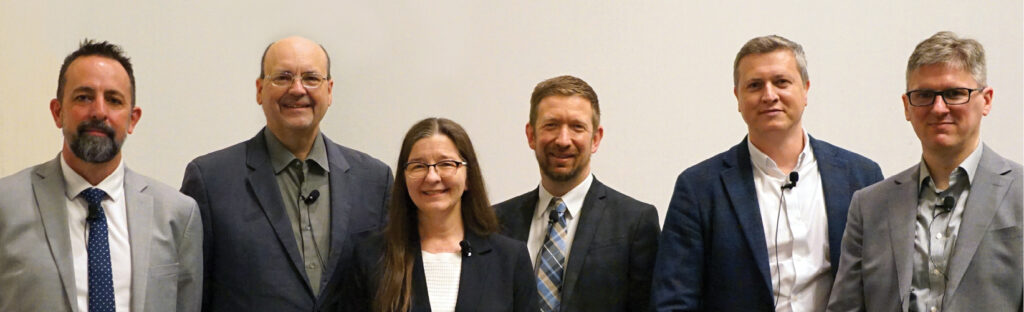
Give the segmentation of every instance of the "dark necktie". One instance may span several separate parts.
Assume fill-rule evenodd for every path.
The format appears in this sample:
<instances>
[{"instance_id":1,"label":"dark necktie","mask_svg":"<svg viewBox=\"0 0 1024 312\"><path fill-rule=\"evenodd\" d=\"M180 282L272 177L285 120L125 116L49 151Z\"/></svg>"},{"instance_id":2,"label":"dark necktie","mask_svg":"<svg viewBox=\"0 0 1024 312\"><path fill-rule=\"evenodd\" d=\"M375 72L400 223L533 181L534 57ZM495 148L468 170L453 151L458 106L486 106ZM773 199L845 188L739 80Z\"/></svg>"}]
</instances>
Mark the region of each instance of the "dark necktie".
<instances>
[{"instance_id":1,"label":"dark necktie","mask_svg":"<svg viewBox=\"0 0 1024 312\"><path fill-rule=\"evenodd\" d=\"M101 203L107 195L104 191L96 188L88 188L79 194L89 203L89 216L87 220L89 230L87 243L88 265L88 308L90 312L108 311L115 312L115 304L112 280L112 272L108 238L107 221Z\"/></svg>"}]
</instances>

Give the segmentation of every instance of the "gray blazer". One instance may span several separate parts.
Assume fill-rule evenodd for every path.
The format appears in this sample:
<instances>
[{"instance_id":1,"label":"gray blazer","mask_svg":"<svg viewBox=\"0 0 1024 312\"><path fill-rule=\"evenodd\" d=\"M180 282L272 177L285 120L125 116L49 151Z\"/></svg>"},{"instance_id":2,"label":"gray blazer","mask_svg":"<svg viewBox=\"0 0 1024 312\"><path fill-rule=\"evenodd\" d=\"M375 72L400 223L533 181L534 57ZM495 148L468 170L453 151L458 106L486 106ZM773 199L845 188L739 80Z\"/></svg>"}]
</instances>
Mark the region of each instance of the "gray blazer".
<instances>
[{"instance_id":1,"label":"gray blazer","mask_svg":"<svg viewBox=\"0 0 1024 312\"><path fill-rule=\"evenodd\" d=\"M943 297L942 307L944 311L1022 311L1022 305L1022 200L1022 166L1003 158L985 146L965 207L962 223L949 263L947 288ZM916 211L918 192L919 166L914 166L909 169L855 193L850 206L847 226L843 240L838 274L831 293L828 311L908 311L912 277Z\"/></svg>"},{"instance_id":2,"label":"gray blazer","mask_svg":"<svg viewBox=\"0 0 1024 312\"><path fill-rule=\"evenodd\" d=\"M0 311L77 311L69 229L64 194L64 181L59 158L47 162L0 179L0 287ZM201 303L202 273L202 225L198 208L195 202L172 188L126 169L124 181L132 269L131 286L131 311L198 311Z\"/></svg>"}]
</instances>

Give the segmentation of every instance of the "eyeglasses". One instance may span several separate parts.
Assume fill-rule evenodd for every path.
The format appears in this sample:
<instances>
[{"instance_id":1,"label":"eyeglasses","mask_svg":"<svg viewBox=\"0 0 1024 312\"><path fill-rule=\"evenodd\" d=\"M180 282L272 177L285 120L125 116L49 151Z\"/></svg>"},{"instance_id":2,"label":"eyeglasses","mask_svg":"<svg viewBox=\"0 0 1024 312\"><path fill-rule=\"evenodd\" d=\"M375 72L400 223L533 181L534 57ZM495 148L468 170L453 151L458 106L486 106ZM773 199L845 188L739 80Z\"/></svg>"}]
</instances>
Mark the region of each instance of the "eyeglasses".
<instances>
[{"instance_id":1,"label":"eyeglasses","mask_svg":"<svg viewBox=\"0 0 1024 312\"><path fill-rule=\"evenodd\" d=\"M968 103L973 92L982 91L986 87L980 87L976 89L964 88L953 88L942 90L921 89L909 91L905 94L908 98L911 106L928 106L933 104L936 97L941 96L945 104L950 105L956 105Z\"/></svg>"},{"instance_id":2,"label":"eyeglasses","mask_svg":"<svg viewBox=\"0 0 1024 312\"><path fill-rule=\"evenodd\" d=\"M408 179L420 179L426 176L430 167L434 167L438 175L442 177L449 177L455 174L461 166L468 166L468 163L463 161L449 160L444 160L433 164L429 164L422 162L408 162L405 166L404 170Z\"/></svg>"},{"instance_id":3,"label":"eyeglasses","mask_svg":"<svg viewBox=\"0 0 1024 312\"><path fill-rule=\"evenodd\" d=\"M302 85L308 89L313 89L322 85L330 77L324 77L315 73L305 73L299 76ZM272 76L266 77L272 85L279 87L286 87L292 85L296 76L294 74L287 72L283 72Z\"/></svg>"}]
</instances>

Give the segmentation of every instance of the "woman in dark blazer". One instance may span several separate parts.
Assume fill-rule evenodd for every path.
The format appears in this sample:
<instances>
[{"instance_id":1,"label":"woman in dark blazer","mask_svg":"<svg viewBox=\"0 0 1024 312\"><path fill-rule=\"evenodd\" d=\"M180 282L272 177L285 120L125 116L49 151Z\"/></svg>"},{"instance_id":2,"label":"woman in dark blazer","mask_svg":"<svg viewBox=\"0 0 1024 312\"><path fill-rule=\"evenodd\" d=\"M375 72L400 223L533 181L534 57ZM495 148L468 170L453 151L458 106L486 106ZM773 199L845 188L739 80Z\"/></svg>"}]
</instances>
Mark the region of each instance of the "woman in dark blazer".
<instances>
[{"instance_id":1,"label":"woman in dark blazer","mask_svg":"<svg viewBox=\"0 0 1024 312\"><path fill-rule=\"evenodd\" d=\"M463 128L453 121L441 118L428 118L417 123L407 132L401 148L389 211L389 223L384 232L366 239L356 247L352 282L343 293L341 305L348 311L371 311L380 312L403 311L538 311L538 294L535 275L525 245L521 242L496 234L499 225L487 197L479 165L471 141Z\"/></svg>"}]
</instances>

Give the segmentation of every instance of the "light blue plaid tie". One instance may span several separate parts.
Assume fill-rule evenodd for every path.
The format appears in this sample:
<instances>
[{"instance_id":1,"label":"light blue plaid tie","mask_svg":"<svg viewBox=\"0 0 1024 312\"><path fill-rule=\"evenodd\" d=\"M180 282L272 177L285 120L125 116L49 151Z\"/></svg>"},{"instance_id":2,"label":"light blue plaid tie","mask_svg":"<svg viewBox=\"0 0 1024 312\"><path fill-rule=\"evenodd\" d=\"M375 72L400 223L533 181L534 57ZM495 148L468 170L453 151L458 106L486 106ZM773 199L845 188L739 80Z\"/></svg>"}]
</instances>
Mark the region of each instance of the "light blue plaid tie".
<instances>
[{"instance_id":1,"label":"light blue plaid tie","mask_svg":"<svg viewBox=\"0 0 1024 312\"><path fill-rule=\"evenodd\" d=\"M111 261L108 238L107 223L101 202L107 195L104 191L96 188L88 188L79 194L88 202L90 211L96 212L91 218L87 218L89 230L87 245L88 263L88 311L93 312L115 312L115 304L112 277Z\"/></svg>"},{"instance_id":2,"label":"light blue plaid tie","mask_svg":"<svg viewBox=\"0 0 1024 312\"><path fill-rule=\"evenodd\" d=\"M551 200L546 211L554 210L557 214L557 222L552 222L540 252L540 264L538 271L537 287L541 297L540 308L541 312L559 311L560 299L560 291L564 269L566 250L567 252L565 212L567 208L561 198L556 197Z\"/></svg>"}]
</instances>

